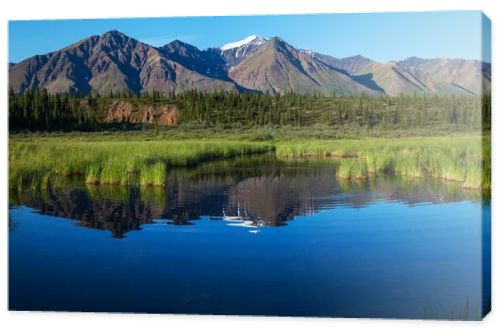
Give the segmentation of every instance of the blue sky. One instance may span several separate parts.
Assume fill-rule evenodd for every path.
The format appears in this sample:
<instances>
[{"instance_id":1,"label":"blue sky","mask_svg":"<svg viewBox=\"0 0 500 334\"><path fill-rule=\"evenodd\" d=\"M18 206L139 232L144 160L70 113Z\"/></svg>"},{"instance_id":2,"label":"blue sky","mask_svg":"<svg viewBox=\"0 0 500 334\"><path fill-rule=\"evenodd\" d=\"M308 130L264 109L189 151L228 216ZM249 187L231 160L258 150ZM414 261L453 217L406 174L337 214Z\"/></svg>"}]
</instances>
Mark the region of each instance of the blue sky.
<instances>
[{"instance_id":1,"label":"blue sky","mask_svg":"<svg viewBox=\"0 0 500 334\"><path fill-rule=\"evenodd\" d=\"M254 34L267 37L278 36L298 48L311 49L338 57L345 57L359 54L378 61L400 60L412 56L427 58L440 57L451 57L473 59L481 59L481 14L476 11L454 11L450 12L333 14L261 16L213 17L151 18L66 20L9 21L9 61L18 62L28 57L53 51L92 35L99 35L107 31L116 29L143 42L159 47L177 38L201 49L212 46L219 46Z\"/></svg>"}]
</instances>

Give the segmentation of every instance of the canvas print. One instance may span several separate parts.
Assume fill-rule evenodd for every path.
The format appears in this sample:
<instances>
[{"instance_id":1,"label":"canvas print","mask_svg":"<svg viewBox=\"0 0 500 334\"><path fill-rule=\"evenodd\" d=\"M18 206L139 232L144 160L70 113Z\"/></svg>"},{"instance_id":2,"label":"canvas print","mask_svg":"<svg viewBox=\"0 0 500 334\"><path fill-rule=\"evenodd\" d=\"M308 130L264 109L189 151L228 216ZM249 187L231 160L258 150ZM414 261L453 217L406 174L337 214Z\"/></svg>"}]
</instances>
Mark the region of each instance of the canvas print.
<instances>
[{"instance_id":1,"label":"canvas print","mask_svg":"<svg viewBox=\"0 0 500 334\"><path fill-rule=\"evenodd\" d=\"M457 320L481 320L491 308L491 242L490 169L491 71L490 20L479 11L436 12L103 19L9 21L8 109L9 139L8 303L10 311L53 311L424 319Z\"/></svg>"}]
</instances>

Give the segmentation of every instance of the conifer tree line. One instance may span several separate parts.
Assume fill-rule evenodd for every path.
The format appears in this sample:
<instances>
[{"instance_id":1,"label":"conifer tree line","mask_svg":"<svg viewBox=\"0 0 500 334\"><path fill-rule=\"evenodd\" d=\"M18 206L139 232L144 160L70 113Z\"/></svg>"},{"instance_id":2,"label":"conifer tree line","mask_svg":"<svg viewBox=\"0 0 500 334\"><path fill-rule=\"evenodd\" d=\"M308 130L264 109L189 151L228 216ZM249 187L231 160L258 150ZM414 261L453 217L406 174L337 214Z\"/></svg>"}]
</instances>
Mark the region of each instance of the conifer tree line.
<instances>
[{"instance_id":1,"label":"conifer tree line","mask_svg":"<svg viewBox=\"0 0 500 334\"><path fill-rule=\"evenodd\" d=\"M90 131L98 129L98 120L95 106L89 106L92 108L84 108L81 97L68 94L50 94L45 90L38 89L33 91L28 90L21 94L14 94L12 90L9 93L9 131L23 130L38 131Z\"/></svg>"},{"instance_id":2,"label":"conifer tree line","mask_svg":"<svg viewBox=\"0 0 500 334\"><path fill-rule=\"evenodd\" d=\"M27 130L32 131L92 131L105 129L109 126L104 121L107 110L113 101L120 100L129 102L137 111L142 106L176 105L180 111L180 123L195 124L208 127L215 126L241 127L288 126L302 127L317 124L335 127L359 127L389 129L424 128L430 126L457 126L463 129L478 130L482 128L488 130L491 119L491 99L488 95L483 97L463 96L379 96L371 97L363 94L356 96L325 96L318 94L305 95L290 93L275 95L257 93L215 92L209 93L193 90L178 94L173 93L166 95L154 91L137 94L130 92L112 92L104 96L97 94L82 96L67 94L49 94L44 88L19 94L9 91L9 131Z\"/></svg>"}]
</instances>

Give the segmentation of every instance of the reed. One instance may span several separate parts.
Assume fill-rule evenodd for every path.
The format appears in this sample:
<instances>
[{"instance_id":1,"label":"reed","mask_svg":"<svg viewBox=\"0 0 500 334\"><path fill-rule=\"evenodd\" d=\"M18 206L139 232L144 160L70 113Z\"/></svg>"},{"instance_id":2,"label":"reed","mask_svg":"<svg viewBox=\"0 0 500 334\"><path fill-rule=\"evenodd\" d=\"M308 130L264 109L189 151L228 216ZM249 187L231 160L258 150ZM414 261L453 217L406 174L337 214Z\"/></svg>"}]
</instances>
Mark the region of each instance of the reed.
<instances>
[{"instance_id":1,"label":"reed","mask_svg":"<svg viewBox=\"0 0 500 334\"><path fill-rule=\"evenodd\" d=\"M141 184L164 184L167 170L183 166L195 166L202 163L275 151L277 156L282 159L324 157L335 159L338 165L337 174L338 179L364 179L372 175L398 175L411 178L433 177L458 183L465 188L490 190L491 184L491 149L489 136L463 135L459 136L437 137L374 138L321 140L308 139L302 140L279 140L275 143L214 139L178 140L123 139L117 140L112 138L108 141L87 137L73 141L71 136L54 137L14 138L9 141L9 187L22 187L41 188L48 187L55 177L83 176L87 184L116 184L125 185L135 181Z\"/></svg>"},{"instance_id":2,"label":"reed","mask_svg":"<svg viewBox=\"0 0 500 334\"><path fill-rule=\"evenodd\" d=\"M459 183L465 188L484 189L491 189L491 177L490 136L456 136L454 137L435 137L393 138L389 139L375 138L332 140L313 140L278 142L276 146L276 155L283 158L294 158L316 156L340 159L337 175L340 179L358 179L365 178L371 175L382 175L393 174L413 178L422 178L428 176Z\"/></svg>"},{"instance_id":3,"label":"reed","mask_svg":"<svg viewBox=\"0 0 500 334\"><path fill-rule=\"evenodd\" d=\"M140 175L141 182L157 184L162 183L159 178L164 178L164 172L160 172L160 165L165 167L193 166L204 162L220 160L235 157L267 152L275 149L269 143L214 141L207 140L157 141L72 141L56 138L41 138L30 140L12 140L9 144L9 187L39 187L50 182L52 176L83 176L87 184L127 184L133 175Z\"/></svg>"},{"instance_id":4,"label":"reed","mask_svg":"<svg viewBox=\"0 0 500 334\"><path fill-rule=\"evenodd\" d=\"M164 164L160 162L157 162L142 169L141 168L140 177L140 184L144 186L162 186L165 184L166 176L166 169Z\"/></svg>"}]
</instances>

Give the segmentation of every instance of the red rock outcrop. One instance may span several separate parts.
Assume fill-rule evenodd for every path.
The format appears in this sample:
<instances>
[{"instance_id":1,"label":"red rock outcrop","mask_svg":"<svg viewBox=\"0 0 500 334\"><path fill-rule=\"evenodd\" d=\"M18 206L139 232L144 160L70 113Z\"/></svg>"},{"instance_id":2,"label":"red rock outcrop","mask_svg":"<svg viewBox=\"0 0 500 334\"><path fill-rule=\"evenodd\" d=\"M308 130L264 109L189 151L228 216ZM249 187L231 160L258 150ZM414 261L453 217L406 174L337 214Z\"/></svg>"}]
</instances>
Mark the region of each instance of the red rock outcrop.
<instances>
[{"instance_id":1,"label":"red rock outcrop","mask_svg":"<svg viewBox=\"0 0 500 334\"><path fill-rule=\"evenodd\" d=\"M141 106L135 109L131 102L121 101L113 101L106 113L105 122L108 123L121 123L125 122L132 123L159 124L157 125L175 125L178 123L180 112L176 106L169 105L155 106Z\"/></svg>"}]
</instances>

